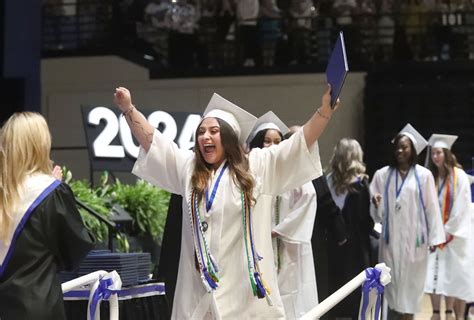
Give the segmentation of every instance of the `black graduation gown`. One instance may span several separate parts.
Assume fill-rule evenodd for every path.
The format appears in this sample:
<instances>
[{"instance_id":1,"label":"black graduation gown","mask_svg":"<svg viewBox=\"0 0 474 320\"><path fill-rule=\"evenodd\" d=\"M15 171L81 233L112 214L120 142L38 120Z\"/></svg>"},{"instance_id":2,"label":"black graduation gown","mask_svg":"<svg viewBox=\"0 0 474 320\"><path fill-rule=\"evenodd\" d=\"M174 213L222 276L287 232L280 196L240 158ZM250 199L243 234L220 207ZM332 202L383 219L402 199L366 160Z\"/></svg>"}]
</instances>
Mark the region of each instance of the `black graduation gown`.
<instances>
[{"instance_id":1,"label":"black graduation gown","mask_svg":"<svg viewBox=\"0 0 474 320\"><path fill-rule=\"evenodd\" d=\"M182 206L182 196L176 194L172 194L169 203L168 212L162 240L159 264L157 275L157 279L165 283L165 294L167 305L167 309L168 317L171 317L174 295L177 279L181 248L182 222L183 217Z\"/></svg>"},{"instance_id":2,"label":"black graduation gown","mask_svg":"<svg viewBox=\"0 0 474 320\"><path fill-rule=\"evenodd\" d=\"M367 178L352 184L354 191L348 193L346 197L342 211L342 216L344 220L347 240L347 242L340 247L335 239L330 240L328 253L329 263L329 277L330 293L334 292L348 282L363 270L368 267L373 266L374 259L371 255L370 236L373 231L374 223L370 215L370 193ZM358 314L361 295L361 290L357 289L340 303L333 308L330 313L331 318L338 317L350 317L354 319L358 319Z\"/></svg>"},{"instance_id":3,"label":"black graduation gown","mask_svg":"<svg viewBox=\"0 0 474 320\"><path fill-rule=\"evenodd\" d=\"M0 281L0 320L34 319L36 320L65 319L65 315L61 285L57 275L58 270L71 271L78 267L80 262L94 245L95 241L91 234L86 230L76 206L72 191L66 184L62 183L53 191L34 209L23 230L17 238L12 256Z\"/></svg>"},{"instance_id":4,"label":"black graduation gown","mask_svg":"<svg viewBox=\"0 0 474 320\"><path fill-rule=\"evenodd\" d=\"M335 241L339 242L345 239L344 222L339 209L335 204L332 198L325 176L324 175L312 181L316 191L317 199L317 208L315 222L311 241L312 245L313 256L317 282L318 296L319 301L323 301L331 294L329 286L328 277L329 272L328 267L328 259L329 241ZM323 319L327 318L323 316Z\"/></svg>"}]
</instances>

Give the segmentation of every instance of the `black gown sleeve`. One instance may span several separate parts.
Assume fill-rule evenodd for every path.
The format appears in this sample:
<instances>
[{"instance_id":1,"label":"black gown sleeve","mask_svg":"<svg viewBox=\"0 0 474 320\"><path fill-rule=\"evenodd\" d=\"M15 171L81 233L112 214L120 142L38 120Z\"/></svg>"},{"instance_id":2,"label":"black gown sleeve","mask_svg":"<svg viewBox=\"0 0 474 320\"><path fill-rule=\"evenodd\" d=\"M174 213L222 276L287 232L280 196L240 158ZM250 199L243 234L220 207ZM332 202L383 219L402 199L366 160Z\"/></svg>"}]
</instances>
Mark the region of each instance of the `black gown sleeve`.
<instances>
[{"instance_id":1,"label":"black gown sleeve","mask_svg":"<svg viewBox=\"0 0 474 320\"><path fill-rule=\"evenodd\" d=\"M77 269L82 260L95 245L95 240L91 233L86 229L76 205L75 198L71 189L67 184L62 183L52 194L46 201L43 208L45 214L41 216L44 218L43 224L45 240L56 259L56 262L60 270L72 271Z\"/></svg>"}]
</instances>

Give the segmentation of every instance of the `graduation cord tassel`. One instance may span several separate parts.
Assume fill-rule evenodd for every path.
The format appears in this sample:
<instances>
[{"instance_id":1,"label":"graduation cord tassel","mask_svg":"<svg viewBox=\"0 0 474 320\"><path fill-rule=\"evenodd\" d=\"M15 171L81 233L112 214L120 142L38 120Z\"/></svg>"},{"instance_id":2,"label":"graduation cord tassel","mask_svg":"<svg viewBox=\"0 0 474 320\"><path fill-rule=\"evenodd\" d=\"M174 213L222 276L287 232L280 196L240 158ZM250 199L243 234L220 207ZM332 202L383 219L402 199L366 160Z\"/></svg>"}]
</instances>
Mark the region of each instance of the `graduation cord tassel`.
<instances>
[{"instance_id":1,"label":"graduation cord tassel","mask_svg":"<svg viewBox=\"0 0 474 320\"><path fill-rule=\"evenodd\" d=\"M199 209L199 203L194 189L191 194L189 203L188 204L190 219L194 242L196 257L198 262L201 279L208 293L214 290L218 287L218 282L219 280L217 274L218 271L217 264L211 254L203 233Z\"/></svg>"},{"instance_id":2,"label":"graduation cord tassel","mask_svg":"<svg viewBox=\"0 0 474 320\"><path fill-rule=\"evenodd\" d=\"M256 283L253 275L254 271L254 267L251 261L250 255L249 252L248 237L247 232L248 234L247 221L247 211L245 205L243 192L241 193L242 209L243 228L244 232L244 241L247 259L248 270L250 282L252 290L254 296L258 294L257 293Z\"/></svg>"},{"instance_id":3,"label":"graduation cord tassel","mask_svg":"<svg viewBox=\"0 0 474 320\"><path fill-rule=\"evenodd\" d=\"M246 198L243 192L241 192L242 210L244 233L244 238L247 257L249 275L252 288L253 294L259 298L259 299L266 298L269 305L272 305L272 301L269 297L270 291L263 280L261 273L259 269L258 261L263 258L257 254L255 248L252 231L251 210Z\"/></svg>"},{"instance_id":4,"label":"graduation cord tassel","mask_svg":"<svg viewBox=\"0 0 474 320\"><path fill-rule=\"evenodd\" d=\"M214 265L218 265L215 262L211 260L211 256L208 244L204 235L202 228L201 217L199 207L199 203L197 199L196 194L194 197L196 221L196 225L199 229L199 234L200 234L205 252L204 253L206 257L207 264L206 265L203 264L202 271L203 274L210 287L214 290L218 287L217 283L219 280L217 274L217 270L214 269ZM204 263L204 259L203 260Z\"/></svg>"},{"instance_id":5,"label":"graduation cord tassel","mask_svg":"<svg viewBox=\"0 0 474 320\"><path fill-rule=\"evenodd\" d=\"M212 291L212 289L204 275L202 271L203 267L201 266L203 265L202 258L202 253L200 249L200 246L198 246L199 241L198 234L198 230L195 222L194 211L192 210L195 196L194 192L192 192L190 196L190 200L188 202L189 213L190 219L190 223L192 231L194 243L195 251L195 256L198 264L198 268L200 273L201 280L208 293Z\"/></svg>"},{"instance_id":6,"label":"graduation cord tassel","mask_svg":"<svg viewBox=\"0 0 474 320\"><path fill-rule=\"evenodd\" d=\"M279 273L281 269L281 239L278 237L276 237L276 242L277 268L277 272ZM277 196L276 198L275 205L275 225L278 225L280 222L280 212L281 196Z\"/></svg>"}]
</instances>

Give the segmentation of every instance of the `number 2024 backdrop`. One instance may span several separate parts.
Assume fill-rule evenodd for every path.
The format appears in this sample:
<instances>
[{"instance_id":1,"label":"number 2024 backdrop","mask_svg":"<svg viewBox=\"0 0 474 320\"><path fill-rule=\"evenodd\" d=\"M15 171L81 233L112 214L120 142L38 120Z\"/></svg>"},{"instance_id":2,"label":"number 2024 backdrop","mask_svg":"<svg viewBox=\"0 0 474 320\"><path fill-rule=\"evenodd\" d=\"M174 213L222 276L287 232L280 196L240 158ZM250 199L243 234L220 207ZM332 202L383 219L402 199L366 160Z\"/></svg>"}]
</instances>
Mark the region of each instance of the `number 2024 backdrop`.
<instances>
[{"instance_id":1,"label":"number 2024 backdrop","mask_svg":"<svg viewBox=\"0 0 474 320\"><path fill-rule=\"evenodd\" d=\"M132 135L126 120L121 114L118 109L111 109L107 107L99 106L83 106L81 107L91 168L92 171L97 171L106 170L114 172L130 172L137 157L139 152L139 145ZM145 108L141 111L151 125L177 143L178 146L183 149L191 149L194 145L194 133L201 119L200 114L195 114L183 112L170 112Z\"/></svg>"}]
</instances>

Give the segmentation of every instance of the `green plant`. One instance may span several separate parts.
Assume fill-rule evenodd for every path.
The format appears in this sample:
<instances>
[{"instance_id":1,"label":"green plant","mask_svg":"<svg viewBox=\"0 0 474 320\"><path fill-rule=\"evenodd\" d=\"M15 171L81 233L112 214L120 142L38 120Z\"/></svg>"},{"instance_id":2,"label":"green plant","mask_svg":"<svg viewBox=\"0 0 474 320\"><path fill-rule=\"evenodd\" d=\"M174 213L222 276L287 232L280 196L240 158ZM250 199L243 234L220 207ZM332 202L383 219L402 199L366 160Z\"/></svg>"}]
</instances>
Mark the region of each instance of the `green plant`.
<instances>
[{"instance_id":1,"label":"green plant","mask_svg":"<svg viewBox=\"0 0 474 320\"><path fill-rule=\"evenodd\" d=\"M98 213L106 219L108 217L109 209L106 204L105 200L97 195L94 190L90 188L90 184L84 180L71 180L69 184L74 193L75 197L89 207ZM88 230L90 230L95 236L98 242L106 242L108 235L108 231L107 226L95 217L82 208L79 208L82 218Z\"/></svg>"},{"instance_id":2,"label":"green plant","mask_svg":"<svg viewBox=\"0 0 474 320\"><path fill-rule=\"evenodd\" d=\"M133 233L136 235L150 235L156 240L160 242L162 237L170 198L170 193L164 190L157 188L150 184L142 180L138 180L134 185L123 184L117 180L115 184L111 185L109 190L111 199L113 203L117 203L130 213L133 219Z\"/></svg>"},{"instance_id":3,"label":"green plant","mask_svg":"<svg viewBox=\"0 0 474 320\"><path fill-rule=\"evenodd\" d=\"M101 185L93 189L87 180L73 180L71 171L70 171L63 167L63 174L65 178L65 182L70 186L76 198L105 218L109 218L109 214L112 204L106 196L109 191L110 185L107 184L108 177L107 173L104 173L101 178ZM98 243L106 243L108 240L108 229L106 225L95 217L82 208L79 208L79 211L86 227L95 237ZM123 252L128 252L129 248L128 238L124 234L117 233L115 236L118 246L118 251Z\"/></svg>"}]
</instances>

